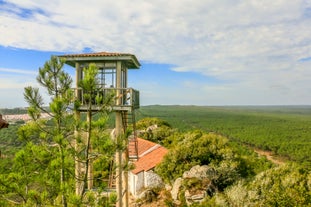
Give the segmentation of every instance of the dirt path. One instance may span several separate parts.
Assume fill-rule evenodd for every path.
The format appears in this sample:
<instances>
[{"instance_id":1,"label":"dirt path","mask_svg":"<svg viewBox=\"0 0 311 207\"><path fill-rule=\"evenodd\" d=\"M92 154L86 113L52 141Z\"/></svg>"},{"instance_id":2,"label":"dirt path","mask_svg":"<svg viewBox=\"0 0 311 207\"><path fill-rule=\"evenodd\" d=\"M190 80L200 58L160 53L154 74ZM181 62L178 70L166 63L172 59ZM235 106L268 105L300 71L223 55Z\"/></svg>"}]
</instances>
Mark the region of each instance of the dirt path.
<instances>
[{"instance_id":1,"label":"dirt path","mask_svg":"<svg viewBox=\"0 0 311 207\"><path fill-rule=\"evenodd\" d=\"M258 149L254 149L255 152L259 155L264 156L270 161L275 164L280 165L284 164L285 162L278 158L272 155L274 154L270 151L266 151Z\"/></svg>"}]
</instances>

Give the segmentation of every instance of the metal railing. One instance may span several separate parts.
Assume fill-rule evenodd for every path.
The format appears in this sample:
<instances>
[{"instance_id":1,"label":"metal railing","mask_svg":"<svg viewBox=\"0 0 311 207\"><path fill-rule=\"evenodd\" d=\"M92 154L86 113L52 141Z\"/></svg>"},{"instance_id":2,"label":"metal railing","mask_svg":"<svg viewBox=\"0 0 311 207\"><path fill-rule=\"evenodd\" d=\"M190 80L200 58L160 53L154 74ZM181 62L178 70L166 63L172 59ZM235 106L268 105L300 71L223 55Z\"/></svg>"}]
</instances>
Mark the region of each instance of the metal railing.
<instances>
[{"instance_id":1,"label":"metal railing","mask_svg":"<svg viewBox=\"0 0 311 207\"><path fill-rule=\"evenodd\" d=\"M82 88L76 88L74 89L76 98L80 101L81 105L81 107L83 107L91 103L91 105L99 106L105 103L106 100L112 98L112 104L111 102L112 107L129 107L133 109L135 109L139 108L140 104L139 99L139 91L132 88L99 88L91 92L91 93L83 90Z\"/></svg>"}]
</instances>

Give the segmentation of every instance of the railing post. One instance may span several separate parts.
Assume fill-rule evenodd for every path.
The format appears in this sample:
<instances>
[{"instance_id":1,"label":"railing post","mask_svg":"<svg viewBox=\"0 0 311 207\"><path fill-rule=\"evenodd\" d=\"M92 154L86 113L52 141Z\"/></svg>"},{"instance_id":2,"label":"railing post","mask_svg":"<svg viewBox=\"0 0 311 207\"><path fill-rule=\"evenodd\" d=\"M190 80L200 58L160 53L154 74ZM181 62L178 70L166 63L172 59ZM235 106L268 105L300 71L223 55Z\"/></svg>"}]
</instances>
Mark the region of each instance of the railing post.
<instances>
[{"instance_id":1,"label":"railing post","mask_svg":"<svg viewBox=\"0 0 311 207\"><path fill-rule=\"evenodd\" d=\"M133 101L133 88L130 88L130 106L132 107L134 102Z\"/></svg>"}]
</instances>

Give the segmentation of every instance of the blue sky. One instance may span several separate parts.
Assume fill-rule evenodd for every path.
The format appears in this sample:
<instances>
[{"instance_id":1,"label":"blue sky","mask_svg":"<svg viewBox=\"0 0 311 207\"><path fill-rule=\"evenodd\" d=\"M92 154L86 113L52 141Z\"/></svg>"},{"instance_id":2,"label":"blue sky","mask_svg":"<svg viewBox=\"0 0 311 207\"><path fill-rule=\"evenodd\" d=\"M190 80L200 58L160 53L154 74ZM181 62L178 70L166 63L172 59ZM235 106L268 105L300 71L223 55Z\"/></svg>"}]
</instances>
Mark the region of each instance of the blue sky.
<instances>
[{"instance_id":1,"label":"blue sky","mask_svg":"<svg viewBox=\"0 0 311 207\"><path fill-rule=\"evenodd\" d=\"M117 1L105 0L55 0L51 1L31 0L0 0L0 108L26 106L23 97L23 88L29 85L38 86L35 80L38 70L51 55L88 52L122 52L135 54L143 66L139 70L129 70L129 86L141 91L141 105L160 104L215 105L309 105L311 101L311 0L260 0L190 0L151 1L137 0L121 0ZM73 74L72 68L66 67L66 71Z\"/></svg>"}]
</instances>

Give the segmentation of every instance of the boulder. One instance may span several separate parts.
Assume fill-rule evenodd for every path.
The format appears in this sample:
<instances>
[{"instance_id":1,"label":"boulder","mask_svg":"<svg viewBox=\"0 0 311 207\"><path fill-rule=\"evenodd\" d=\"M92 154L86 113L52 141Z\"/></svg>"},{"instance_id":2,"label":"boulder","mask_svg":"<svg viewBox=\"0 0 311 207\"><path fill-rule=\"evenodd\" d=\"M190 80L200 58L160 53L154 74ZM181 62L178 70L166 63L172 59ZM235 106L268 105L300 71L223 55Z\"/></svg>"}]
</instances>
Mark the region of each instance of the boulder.
<instances>
[{"instance_id":1,"label":"boulder","mask_svg":"<svg viewBox=\"0 0 311 207\"><path fill-rule=\"evenodd\" d=\"M178 196L179 190L182 184L183 180L182 178L177 178L174 183L172 188L171 193L173 200L178 200Z\"/></svg>"},{"instance_id":2,"label":"boulder","mask_svg":"<svg viewBox=\"0 0 311 207\"><path fill-rule=\"evenodd\" d=\"M145 203L149 203L155 200L156 200L157 195L156 194L152 189L147 189L144 191L140 194L139 194L137 198L139 199L137 200L141 200Z\"/></svg>"},{"instance_id":3,"label":"boulder","mask_svg":"<svg viewBox=\"0 0 311 207\"><path fill-rule=\"evenodd\" d=\"M190 170L183 173L183 177L184 179L189 178L195 178L202 179L206 178L213 179L216 175L216 171L212 168L206 165L200 166L201 165L197 165L193 167Z\"/></svg>"},{"instance_id":4,"label":"boulder","mask_svg":"<svg viewBox=\"0 0 311 207\"><path fill-rule=\"evenodd\" d=\"M186 202L188 206L192 205L194 203L201 203L207 195L205 191L201 190L202 191L197 191L194 193L193 191L192 193L188 190L185 191L185 196Z\"/></svg>"},{"instance_id":5,"label":"boulder","mask_svg":"<svg viewBox=\"0 0 311 207\"><path fill-rule=\"evenodd\" d=\"M192 179L197 180L194 182L199 182L199 185L194 187L190 187L189 189L185 189L184 196L186 200L187 205L189 206L193 204L194 203L200 203L204 200L207 195L211 196L217 192L217 187L214 185L213 180L217 177L217 173L215 169L206 165L201 166L197 165L193 167L188 171L184 172L182 178L177 178L174 183L171 192L172 197L175 203L177 202L179 198L178 196L185 180L186 181Z\"/></svg>"},{"instance_id":6,"label":"boulder","mask_svg":"<svg viewBox=\"0 0 311 207\"><path fill-rule=\"evenodd\" d=\"M148 127L147 128L146 130L147 132L151 132L159 127L157 126L159 125L155 124L153 125L152 125Z\"/></svg>"}]
</instances>

